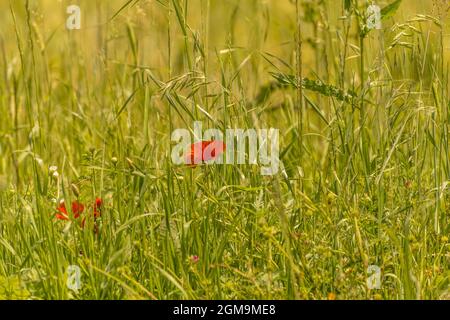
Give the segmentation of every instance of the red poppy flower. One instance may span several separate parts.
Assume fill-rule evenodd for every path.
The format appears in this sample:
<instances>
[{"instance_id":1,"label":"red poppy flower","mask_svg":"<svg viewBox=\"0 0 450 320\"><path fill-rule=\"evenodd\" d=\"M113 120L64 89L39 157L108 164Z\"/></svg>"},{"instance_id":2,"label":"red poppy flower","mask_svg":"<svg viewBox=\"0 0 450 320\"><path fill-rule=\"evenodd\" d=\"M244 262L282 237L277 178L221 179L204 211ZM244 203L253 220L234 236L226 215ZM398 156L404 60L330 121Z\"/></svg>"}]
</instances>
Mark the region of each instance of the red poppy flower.
<instances>
[{"instance_id":1,"label":"red poppy flower","mask_svg":"<svg viewBox=\"0 0 450 320\"><path fill-rule=\"evenodd\" d=\"M58 207L57 208L58 213L56 214L56 218L60 220L69 220L69 214L68 212L64 201L61 201ZM71 211L73 218L77 219L84 210L84 205L77 201L73 201L75 202L72 202Z\"/></svg>"},{"instance_id":2,"label":"red poppy flower","mask_svg":"<svg viewBox=\"0 0 450 320\"><path fill-rule=\"evenodd\" d=\"M186 164L189 165L194 166L203 162L208 161L214 160L226 150L226 146L224 142L218 141L212 140L214 141L202 141L192 144L190 150L186 156Z\"/></svg>"},{"instance_id":3,"label":"red poppy flower","mask_svg":"<svg viewBox=\"0 0 450 320\"><path fill-rule=\"evenodd\" d=\"M100 217L101 213L101 209L103 204L103 200L100 198L96 198L94 205L94 218L96 218Z\"/></svg>"},{"instance_id":4,"label":"red poppy flower","mask_svg":"<svg viewBox=\"0 0 450 320\"><path fill-rule=\"evenodd\" d=\"M101 209L103 204L103 200L100 198L96 198L96 199L93 205L94 226L94 233L98 234L98 227L96 222L94 221L101 216ZM86 218L84 216L81 223L81 227L84 228L86 222Z\"/></svg>"},{"instance_id":5,"label":"red poppy flower","mask_svg":"<svg viewBox=\"0 0 450 320\"><path fill-rule=\"evenodd\" d=\"M101 209L103 205L103 200L97 197L92 207L93 208L94 226L94 234L98 234L99 229L96 221L95 221L101 214ZM61 201L59 206L57 208L56 218L60 220L70 220L69 213L64 202L65 201ZM84 211L85 207L83 204L77 201L73 201L71 207L71 213L74 219L79 218ZM83 216L80 224L81 228L84 228L86 221L86 216Z\"/></svg>"}]
</instances>

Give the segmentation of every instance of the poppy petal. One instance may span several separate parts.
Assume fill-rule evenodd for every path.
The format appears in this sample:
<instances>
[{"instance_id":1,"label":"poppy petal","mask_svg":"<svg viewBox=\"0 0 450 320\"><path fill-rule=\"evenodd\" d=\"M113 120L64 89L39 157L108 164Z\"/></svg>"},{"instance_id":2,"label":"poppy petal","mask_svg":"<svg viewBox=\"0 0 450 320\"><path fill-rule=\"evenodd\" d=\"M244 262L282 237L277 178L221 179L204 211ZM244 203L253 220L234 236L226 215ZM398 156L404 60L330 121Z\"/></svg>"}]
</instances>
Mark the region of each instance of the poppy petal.
<instances>
[{"instance_id":1,"label":"poppy petal","mask_svg":"<svg viewBox=\"0 0 450 320\"><path fill-rule=\"evenodd\" d=\"M221 141L214 140L212 141L203 141L197 142L191 145L190 150L186 155L185 160L186 160L186 164L194 167L198 164L201 164L202 162L215 160L218 156L222 154L226 148L226 144Z\"/></svg>"}]
</instances>

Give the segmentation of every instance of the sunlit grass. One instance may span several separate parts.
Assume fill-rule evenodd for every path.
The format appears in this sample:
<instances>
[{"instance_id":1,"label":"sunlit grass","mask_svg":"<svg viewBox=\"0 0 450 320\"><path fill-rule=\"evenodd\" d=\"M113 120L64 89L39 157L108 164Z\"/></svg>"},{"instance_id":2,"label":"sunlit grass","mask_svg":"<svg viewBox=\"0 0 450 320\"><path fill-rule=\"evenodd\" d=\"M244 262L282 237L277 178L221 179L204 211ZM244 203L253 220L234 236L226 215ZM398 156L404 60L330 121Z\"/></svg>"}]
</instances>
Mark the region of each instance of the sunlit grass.
<instances>
[{"instance_id":1,"label":"sunlit grass","mask_svg":"<svg viewBox=\"0 0 450 320\"><path fill-rule=\"evenodd\" d=\"M0 298L69 299L449 299L450 144L449 139L450 106L448 96L448 17L424 1L404 1L394 16L383 20L383 31L373 30L361 36L362 18L344 13L344 1L298 1L298 17L295 1L182 0L138 1L75 1L82 7L82 30L65 30L66 8L72 1L2 1L0 10ZM193 121L202 121L205 128L278 128L280 132L280 155L285 171L273 176L262 176L256 165L175 166L171 162L171 132L178 127L192 129ZM63 199L69 208L73 200L84 204L84 219L56 220L57 209ZM68 265L80 266L82 288L76 293L66 286ZM367 289L368 265L381 267L381 289ZM103 199L100 218L93 217L95 199ZM357 1L362 13L366 1ZM392 1L378 1L382 8Z\"/></svg>"}]
</instances>

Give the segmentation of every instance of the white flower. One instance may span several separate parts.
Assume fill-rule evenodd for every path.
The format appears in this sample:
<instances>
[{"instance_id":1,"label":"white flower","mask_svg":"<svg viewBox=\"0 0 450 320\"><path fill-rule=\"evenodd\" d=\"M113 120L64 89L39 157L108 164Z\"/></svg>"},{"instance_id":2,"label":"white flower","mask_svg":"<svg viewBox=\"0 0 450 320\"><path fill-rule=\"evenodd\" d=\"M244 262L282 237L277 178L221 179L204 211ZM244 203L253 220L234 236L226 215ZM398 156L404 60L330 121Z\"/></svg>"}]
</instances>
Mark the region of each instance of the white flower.
<instances>
[{"instance_id":1,"label":"white flower","mask_svg":"<svg viewBox=\"0 0 450 320\"><path fill-rule=\"evenodd\" d=\"M371 4L367 9L367 17L368 15L367 22L367 28L370 30L375 29L379 30L382 29L381 18L381 11L380 7L374 4Z\"/></svg>"}]
</instances>

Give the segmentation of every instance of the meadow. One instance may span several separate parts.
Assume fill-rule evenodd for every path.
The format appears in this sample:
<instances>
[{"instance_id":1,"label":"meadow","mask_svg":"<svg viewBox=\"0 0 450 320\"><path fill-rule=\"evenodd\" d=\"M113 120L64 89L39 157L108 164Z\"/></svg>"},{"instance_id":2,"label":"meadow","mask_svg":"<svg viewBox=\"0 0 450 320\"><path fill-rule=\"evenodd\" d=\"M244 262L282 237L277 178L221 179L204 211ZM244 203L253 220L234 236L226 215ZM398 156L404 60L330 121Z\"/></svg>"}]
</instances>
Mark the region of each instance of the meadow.
<instances>
[{"instance_id":1,"label":"meadow","mask_svg":"<svg viewBox=\"0 0 450 320\"><path fill-rule=\"evenodd\" d=\"M44 0L0 0L0 299L417 299L450 299L450 133L448 1L378 0L382 29L367 27L367 0ZM261 175L261 164L176 165L171 159L173 131L180 128L193 130L194 121L201 121L205 129L278 129L281 170L272 175ZM81 29L67 30L67 6L81 7ZM69 285L74 265L80 278L77 288ZM376 275L379 281L375 288L367 281Z\"/></svg>"}]
</instances>

